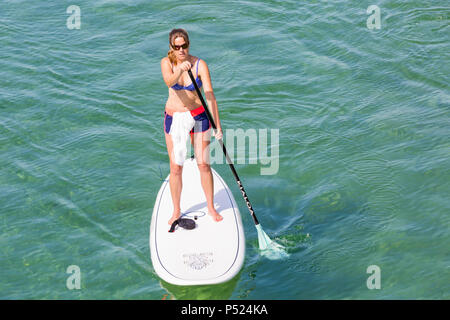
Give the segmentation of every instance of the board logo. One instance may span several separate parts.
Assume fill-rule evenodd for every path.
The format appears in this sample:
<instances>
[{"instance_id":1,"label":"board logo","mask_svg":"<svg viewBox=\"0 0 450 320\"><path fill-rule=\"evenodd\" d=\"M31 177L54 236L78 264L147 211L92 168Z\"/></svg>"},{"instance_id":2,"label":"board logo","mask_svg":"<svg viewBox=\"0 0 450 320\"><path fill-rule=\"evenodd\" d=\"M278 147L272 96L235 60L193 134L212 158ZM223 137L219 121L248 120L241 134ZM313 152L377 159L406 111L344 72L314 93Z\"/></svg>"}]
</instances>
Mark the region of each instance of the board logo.
<instances>
[{"instance_id":1,"label":"board logo","mask_svg":"<svg viewBox=\"0 0 450 320\"><path fill-rule=\"evenodd\" d=\"M183 254L183 256L184 264L195 270L201 270L209 266L213 261L213 253L211 252L207 252L205 253L197 253Z\"/></svg>"}]
</instances>

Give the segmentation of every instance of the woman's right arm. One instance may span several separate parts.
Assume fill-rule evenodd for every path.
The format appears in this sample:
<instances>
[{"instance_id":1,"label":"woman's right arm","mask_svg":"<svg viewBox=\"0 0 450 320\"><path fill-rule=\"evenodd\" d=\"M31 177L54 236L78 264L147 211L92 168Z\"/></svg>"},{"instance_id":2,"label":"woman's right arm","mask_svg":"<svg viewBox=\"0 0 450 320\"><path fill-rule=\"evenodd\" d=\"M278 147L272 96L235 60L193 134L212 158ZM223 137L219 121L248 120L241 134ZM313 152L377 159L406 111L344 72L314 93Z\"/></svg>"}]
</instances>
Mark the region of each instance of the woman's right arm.
<instances>
[{"instance_id":1,"label":"woman's right arm","mask_svg":"<svg viewBox=\"0 0 450 320\"><path fill-rule=\"evenodd\" d=\"M176 84L177 83L179 78L183 72L190 68L190 63L186 61L181 64L179 68L175 67L173 72L169 59L165 56L161 61L161 69L163 78L166 84L169 88Z\"/></svg>"}]
</instances>

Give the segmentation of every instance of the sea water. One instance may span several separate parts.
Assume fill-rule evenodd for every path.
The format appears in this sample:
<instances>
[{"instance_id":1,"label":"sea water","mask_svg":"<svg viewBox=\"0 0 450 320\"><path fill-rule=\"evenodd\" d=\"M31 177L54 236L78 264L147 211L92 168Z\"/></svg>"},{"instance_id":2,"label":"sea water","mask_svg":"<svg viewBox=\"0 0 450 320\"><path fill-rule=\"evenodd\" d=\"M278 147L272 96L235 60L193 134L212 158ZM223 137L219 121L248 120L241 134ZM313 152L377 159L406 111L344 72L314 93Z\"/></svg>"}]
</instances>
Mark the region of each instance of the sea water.
<instances>
[{"instance_id":1,"label":"sea water","mask_svg":"<svg viewBox=\"0 0 450 320\"><path fill-rule=\"evenodd\" d=\"M178 2L137 0L56 2L3 0L0 5L0 299L428 299L450 299L450 231L449 30L450 8L447 1L273 1L200 1ZM224 130L242 130L245 142L233 146L233 161L258 218L268 236L286 249L288 259L269 260L259 251L257 230L226 162L212 164L231 188L242 214L246 237L246 259L242 271L232 281L214 286L180 287L165 283L156 276L150 260L149 225L156 194L169 169L163 130L163 111L169 90L161 78L160 61L168 52L168 32L177 26L187 29L191 38L190 53L208 64ZM259 151L276 154L274 170L261 174L268 163ZM261 138L261 130L278 133L276 137ZM256 142L257 153L250 153Z\"/></svg>"}]
</instances>

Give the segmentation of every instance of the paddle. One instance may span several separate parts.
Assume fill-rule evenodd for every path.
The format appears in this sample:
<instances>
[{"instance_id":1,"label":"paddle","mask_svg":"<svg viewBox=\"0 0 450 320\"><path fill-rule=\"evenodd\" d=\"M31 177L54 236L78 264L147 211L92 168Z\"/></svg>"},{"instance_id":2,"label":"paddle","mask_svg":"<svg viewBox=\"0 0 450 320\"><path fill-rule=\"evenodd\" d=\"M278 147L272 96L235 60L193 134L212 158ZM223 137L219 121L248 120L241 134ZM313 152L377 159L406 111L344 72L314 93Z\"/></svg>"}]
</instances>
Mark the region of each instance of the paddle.
<instances>
[{"instance_id":1,"label":"paddle","mask_svg":"<svg viewBox=\"0 0 450 320\"><path fill-rule=\"evenodd\" d=\"M246 192L231 160L228 154L225 146L222 139L217 139L220 145L226 158L228 164L233 174L241 192L255 224L256 230L257 228L259 246L260 250L271 249L276 251L280 250L281 254L275 255L276 258L283 255L284 251L282 247L272 241L262 228L256 216ZM189 69L188 73L197 93L206 112L207 117L209 120L215 132L218 129L210 112L192 73ZM273 255L268 256L273 258Z\"/></svg>"}]
</instances>

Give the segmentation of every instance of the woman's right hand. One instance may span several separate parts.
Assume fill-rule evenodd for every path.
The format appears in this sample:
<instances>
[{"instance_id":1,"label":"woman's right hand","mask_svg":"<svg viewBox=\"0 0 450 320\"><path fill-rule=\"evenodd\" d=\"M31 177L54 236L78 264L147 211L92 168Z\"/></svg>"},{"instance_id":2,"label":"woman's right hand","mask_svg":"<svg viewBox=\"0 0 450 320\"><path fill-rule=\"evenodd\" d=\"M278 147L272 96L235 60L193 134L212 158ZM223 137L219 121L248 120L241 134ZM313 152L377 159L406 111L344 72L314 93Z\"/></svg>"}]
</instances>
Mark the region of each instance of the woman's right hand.
<instances>
[{"instance_id":1,"label":"woman's right hand","mask_svg":"<svg viewBox=\"0 0 450 320\"><path fill-rule=\"evenodd\" d=\"M185 61L179 65L179 69L183 71L181 72L188 71L190 69L191 69L192 66L190 62L189 61Z\"/></svg>"}]
</instances>

